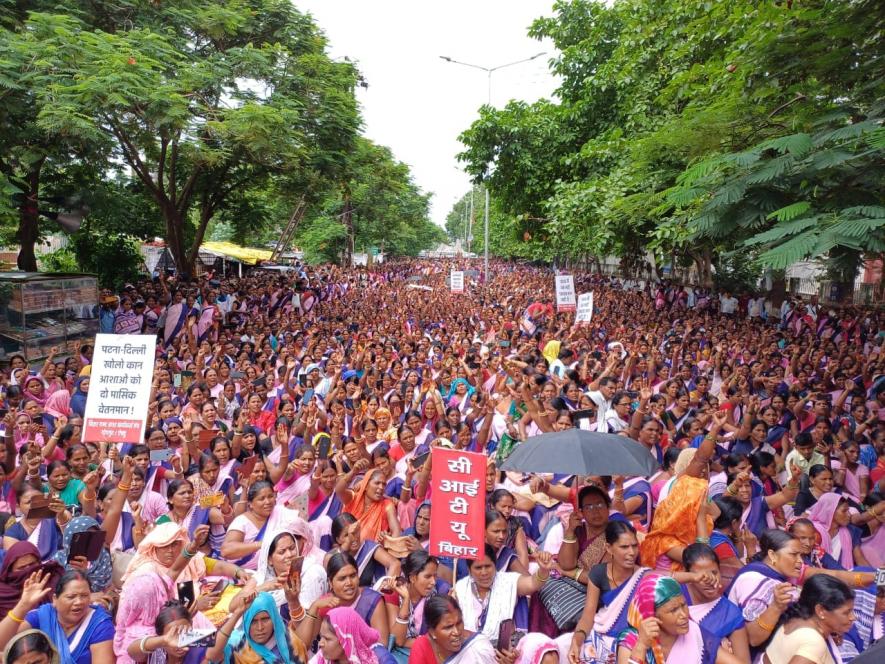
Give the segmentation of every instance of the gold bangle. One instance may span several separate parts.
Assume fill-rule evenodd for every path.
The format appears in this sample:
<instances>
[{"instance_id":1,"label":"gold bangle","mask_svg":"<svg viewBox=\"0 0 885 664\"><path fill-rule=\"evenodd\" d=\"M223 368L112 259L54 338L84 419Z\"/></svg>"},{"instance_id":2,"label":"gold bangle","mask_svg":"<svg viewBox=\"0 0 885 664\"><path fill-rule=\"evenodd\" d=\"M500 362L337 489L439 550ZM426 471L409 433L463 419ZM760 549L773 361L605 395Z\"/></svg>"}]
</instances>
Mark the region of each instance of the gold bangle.
<instances>
[{"instance_id":1,"label":"gold bangle","mask_svg":"<svg viewBox=\"0 0 885 664\"><path fill-rule=\"evenodd\" d=\"M769 625L763 621L761 615L756 618L757 623L765 632L771 632L775 629L776 625Z\"/></svg>"},{"instance_id":2,"label":"gold bangle","mask_svg":"<svg viewBox=\"0 0 885 664\"><path fill-rule=\"evenodd\" d=\"M97 496L94 492L91 496L87 495L84 491L83 498L86 501L94 501Z\"/></svg>"},{"instance_id":3,"label":"gold bangle","mask_svg":"<svg viewBox=\"0 0 885 664\"><path fill-rule=\"evenodd\" d=\"M576 582L580 582L580 577L583 570L579 567L580 568L577 568L575 572L574 579Z\"/></svg>"},{"instance_id":4,"label":"gold bangle","mask_svg":"<svg viewBox=\"0 0 885 664\"><path fill-rule=\"evenodd\" d=\"M16 623L21 624L22 624L26 621L24 619L20 618L13 613L13 609L10 609L7 614L7 618L8 617Z\"/></svg>"},{"instance_id":5,"label":"gold bangle","mask_svg":"<svg viewBox=\"0 0 885 664\"><path fill-rule=\"evenodd\" d=\"M549 571L547 576L543 578L540 576L540 572L536 572L534 576L535 576L536 579L542 583L546 583L550 578L550 576Z\"/></svg>"},{"instance_id":6,"label":"gold bangle","mask_svg":"<svg viewBox=\"0 0 885 664\"><path fill-rule=\"evenodd\" d=\"M118 490L125 491L127 492L131 490L131 485L127 485L122 483L118 483L117 488Z\"/></svg>"},{"instance_id":7,"label":"gold bangle","mask_svg":"<svg viewBox=\"0 0 885 664\"><path fill-rule=\"evenodd\" d=\"M855 573L853 577L854 585L859 588L864 586L863 582L862 581L862 575L859 573Z\"/></svg>"},{"instance_id":8,"label":"gold bangle","mask_svg":"<svg viewBox=\"0 0 885 664\"><path fill-rule=\"evenodd\" d=\"M577 543L577 538L567 538L563 537L562 542L564 544L572 544Z\"/></svg>"}]
</instances>

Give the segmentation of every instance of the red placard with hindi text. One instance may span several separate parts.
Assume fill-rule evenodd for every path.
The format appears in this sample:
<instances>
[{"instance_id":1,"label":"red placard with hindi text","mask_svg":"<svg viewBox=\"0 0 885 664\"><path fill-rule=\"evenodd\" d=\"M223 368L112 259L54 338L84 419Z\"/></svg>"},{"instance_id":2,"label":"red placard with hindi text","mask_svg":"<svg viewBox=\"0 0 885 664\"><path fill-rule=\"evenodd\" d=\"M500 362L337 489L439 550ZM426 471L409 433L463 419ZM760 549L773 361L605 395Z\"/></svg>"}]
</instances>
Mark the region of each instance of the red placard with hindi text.
<instances>
[{"instance_id":1,"label":"red placard with hindi text","mask_svg":"<svg viewBox=\"0 0 885 664\"><path fill-rule=\"evenodd\" d=\"M429 554L437 556L471 559L481 558L486 536L484 527L486 490L485 480L487 460L486 455L437 447L432 449L431 495L432 499Z\"/></svg>"}]
</instances>

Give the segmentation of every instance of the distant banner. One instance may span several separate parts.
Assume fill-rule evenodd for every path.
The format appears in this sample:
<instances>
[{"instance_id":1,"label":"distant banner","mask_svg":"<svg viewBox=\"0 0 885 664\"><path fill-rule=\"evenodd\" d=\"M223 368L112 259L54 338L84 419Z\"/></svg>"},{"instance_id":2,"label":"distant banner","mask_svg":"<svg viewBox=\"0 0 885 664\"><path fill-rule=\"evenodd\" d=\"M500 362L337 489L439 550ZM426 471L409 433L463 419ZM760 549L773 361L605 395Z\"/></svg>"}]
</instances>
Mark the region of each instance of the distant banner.
<instances>
[{"instance_id":1,"label":"distant banner","mask_svg":"<svg viewBox=\"0 0 885 664\"><path fill-rule=\"evenodd\" d=\"M464 293L464 272L452 270L450 277L450 289L452 293Z\"/></svg>"},{"instance_id":2,"label":"distant banner","mask_svg":"<svg viewBox=\"0 0 885 664\"><path fill-rule=\"evenodd\" d=\"M593 311L593 292L583 293L578 297L576 314L575 325L588 324L591 322Z\"/></svg>"},{"instance_id":3,"label":"distant banner","mask_svg":"<svg viewBox=\"0 0 885 664\"><path fill-rule=\"evenodd\" d=\"M156 337L147 335L129 335L97 334L95 344L83 428L83 442L139 443L143 441L155 360Z\"/></svg>"},{"instance_id":4,"label":"distant banner","mask_svg":"<svg viewBox=\"0 0 885 664\"><path fill-rule=\"evenodd\" d=\"M572 311L576 311L576 299L574 283L572 275L555 275L555 287L557 307L557 312Z\"/></svg>"},{"instance_id":5,"label":"distant banner","mask_svg":"<svg viewBox=\"0 0 885 664\"><path fill-rule=\"evenodd\" d=\"M477 559L483 556L485 542L486 456L478 453L471 453L434 446L431 451L432 459L431 489L433 504L431 514L429 554L436 556Z\"/></svg>"}]
</instances>

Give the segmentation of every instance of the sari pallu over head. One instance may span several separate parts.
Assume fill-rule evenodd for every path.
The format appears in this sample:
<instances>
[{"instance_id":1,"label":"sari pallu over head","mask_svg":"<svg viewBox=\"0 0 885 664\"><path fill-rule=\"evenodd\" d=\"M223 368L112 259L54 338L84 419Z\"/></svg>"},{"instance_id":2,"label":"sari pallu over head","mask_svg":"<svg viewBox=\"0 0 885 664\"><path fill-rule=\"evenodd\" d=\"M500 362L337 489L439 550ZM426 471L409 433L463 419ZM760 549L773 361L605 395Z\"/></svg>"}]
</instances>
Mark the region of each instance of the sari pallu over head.
<instances>
[{"instance_id":1,"label":"sari pallu over head","mask_svg":"<svg viewBox=\"0 0 885 664\"><path fill-rule=\"evenodd\" d=\"M127 651L130 644L147 636L153 636L156 632L154 627L155 619L166 602L173 598L172 582L165 574L145 570L129 578L123 586L117 611L115 625L114 649L118 662L132 663Z\"/></svg>"},{"instance_id":2,"label":"sari pallu over head","mask_svg":"<svg viewBox=\"0 0 885 664\"><path fill-rule=\"evenodd\" d=\"M90 562L86 571L90 586L93 592L101 592L108 588L112 579L113 567L111 557L107 549L103 547L97 560ZM98 522L91 517L85 516L73 518L66 526L63 536L62 547L54 557L56 562L63 566L67 566L72 539L74 534L100 528Z\"/></svg>"},{"instance_id":3,"label":"sari pallu over head","mask_svg":"<svg viewBox=\"0 0 885 664\"><path fill-rule=\"evenodd\" d=\"M330 610L326 617L329 621L344 652L344 659L350 664L378 664L378 659L373 650L373 646L378 643L380 636L378 631L367 625L356 611L349 607L341 607ZM320 651L317 660L317 664L335 664L331 661L326 659Z\"/></svg>"},{"instance_id":4,"label":"sari pallu over head","mask_svg":"<svg viewBox=\"0 0 885 664\"><path fill-rule=\"evenodd\" d=\"M839 527L835 535L831 537L829 533L836 510L843 499L840 495L833 493L827 493L822 495L812 507L808 509L805 515L812 523L820 538L820 546L822 550L832 555L833 540L838 539L841 545L838 561L843 567L850 570L854 567L853 544L850 532L846 526Z\"/></svg>"},{"instance_id":5,"label":"sari pallu over head","mask_svg":"<svg viewBox=\"0 0 885 664\"><path fill-rule=\"evenodd\" d=\"M307 660L306 649L300 639L288 630L280 615L273 598L267 592L261 592L246 611L239 627L233 631L224 651L224 664L272 664L276 662L304 664ZM260 612L265 612L269 615L275 632L268 644L259 644L251 639L250 632L252 622ZM279 653L278 658L268 646L275 644Z\"/></svg>"},{"instance_id":6,"label":"sari pallu over head","mask_svg":"<svg viewBox=\"0 0 885 664\"><path fill-rule=\"evenodd\" d=\"M168 568L162 565L158 558L157 549L172 545L176 542L181 542L184 547L188 542L187 534L177 523L167 522L156 526L143 538L137 549L137 553L129 563L122 579L124 584L129 580L140 575L153 572L164 575L168 572ZM206 573L206 567L200 554L190 560L178 579L179 581L196 580L201 579Z\"/></svg>"},{"instance_id":7,"label":"sari pallu over head","mask_svg":"<svg viewBox=\"0 0 885 664\"><path fill-rule=\"evenodd\" d=\"M55 584L64 572L63 568L55 561L41 562L39 551L35 545L27 541L19 541L7 550L0 571L0 616L5 616L7 612L17 604L21 596L24 583L31 574L37 571L50 574L49 586L54 588ZM36 556L37 562L13 573L12 568L15 561L26 554Z\"/></svg>"},{"instance_id":8,"label":"sari pallu over head","mask_svg":"<svg viewBox=\"0 0 885 664\"><path fill-rule=\"evenodd\" d=\"M666 498L659 503L653 519L651 530L640 545L641 562L643 566L654 568L659 560L671 548L680 546L684 547L694 543L697 536L697 517L708 488L708 481L703 479L683 475L678 477ZM712 530L712 520L708 515L707 520L708 533ZM674 561L670 566L677 569L681 567Z\"/></svg>"},{"instance_id":9,"label":"sari pallu over head","mask_svg":"<svg viewBox=\"0 0 885 664\"><path fill-rule=\"evenodd\" d=\"M628 607L628 619L629 627L619 635L618 646L631 650L635 647L638 641L638 630L643 620L655 617L656 610L675 598L683 596L681 586L671 577L653 573L645 576L639 584ZM709 664L714 663L720 639L712 635L705 635L697 624L689 620L689 633L678 636L671 648L669 655L665 657L659 641L655 640L650 649L646 651L645 664L663 664L670 662Z\"/></svg>"},{"instance_id":10,"label":"sari pallu over head","mask_svg":"<svg viewBox=\"0 0 885 664\"><path fill-rule=\"evenodd\" d=\"M391 502L389 498L382 497L382 499L369 506L366 494L374 472L370 471L363 478L353 496L352 500L345 506L344 511L354 515L359 521L361 525L361 539L373 542L377 540L380 533L389 531L386 508Z\"/></svg>"}]
</instances>

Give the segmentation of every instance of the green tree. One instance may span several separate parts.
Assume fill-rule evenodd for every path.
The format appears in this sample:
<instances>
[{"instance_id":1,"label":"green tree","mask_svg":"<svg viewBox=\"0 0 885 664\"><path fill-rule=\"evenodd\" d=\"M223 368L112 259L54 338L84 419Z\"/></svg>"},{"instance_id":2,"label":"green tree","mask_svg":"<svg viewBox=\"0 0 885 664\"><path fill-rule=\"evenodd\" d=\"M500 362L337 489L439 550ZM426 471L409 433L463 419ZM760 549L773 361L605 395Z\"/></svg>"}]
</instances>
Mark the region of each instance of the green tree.
<instances>
[{"instance_id":1,"label":"green tree","mask_svg":"<svg viewBox=\"0 0 885 664\"><path fill-rule=\"evenodd\" d=\"M312 262L349 257L353 251L364 251L376 246L389 255L413 256L443 240L445 236L443 229L433 224L429 218L429 196L421 192L412 180L408 167L395 159L389 149L361 137L357 140L344 172L348 177L343 183L329 190L325 200L311 209L296 236L296 242L304 249L306 258Z\"/></svg>"},{"instance_id":2,"label":"green tree","mask_svg":"<svg viewBox=\"0 0 885 664\"><path fill-rule=\"evenodd\" d=\"M323 177L332 177L343 165L357 135L359 119L353 88L358 76L352 63L331 61L324 52L326 41L310 18L298 12L288 0L240 0L224 3L207 0L189 0L177 3L124 3L125 11L115 11L110 3L93 3L87 16L32 13L8 45L28 66L24 74L35 101L37 129L52 137L68 137L104 146L131 168L164 221L166 240L180 270L189 272L210 220L244 190L264 187L270 177L285 175L290 187L303 187Z\"/></svg>"},{"instance_id":3,"label":"green tree","mask_svg":"<svg viewBox=\"0 0 885 664\"><path fill-rule=\"evenodd\" d=\"M551 66L562 82L556 100L527 105L513 101L500 111L483 106L474 124L461 136L466 148L461 156L474 180L486 182L520 234L532 237L532 258L619 255L623 265L637 266L649 250L659 263L695 264L704 281L711 284L714 265L753 260L776 247L764 241L752 243L746 232L728 232L737 199L722 208L716 233L699 233L693 217L701 204L683 186L696 164L711 178L699 188L719 191L782 155L763 149L754 165L729 163L726 156L752 153L756 147L802 133L811 136L837 129L830 114L848 107L852 123L879 116L872 105L883 97L881 7L874 0L779 2L699 2L688 0L622 0L604 4L587 0L559 0L551 17L537 20L529 31L534 37L551 39L560 53ZM812 209L832 212L872 204L882 168L876 137L836 136L834 140L851 142L853 153L840 177L830 166L816 173L800 163L773 175L767 184L784 195L785 205L827 192L842 191L841 202L819 200ZM823 252L832 260L876 247L861 247L844 239ZM847 179L854 157L863 172L862 183ZM826 140L814 149L833 158L832 150L846 148ZM766 230L775 220L764 220L751 230ZM854 220L866 228L876 224Z\"/></svg>"}]
</instances>

